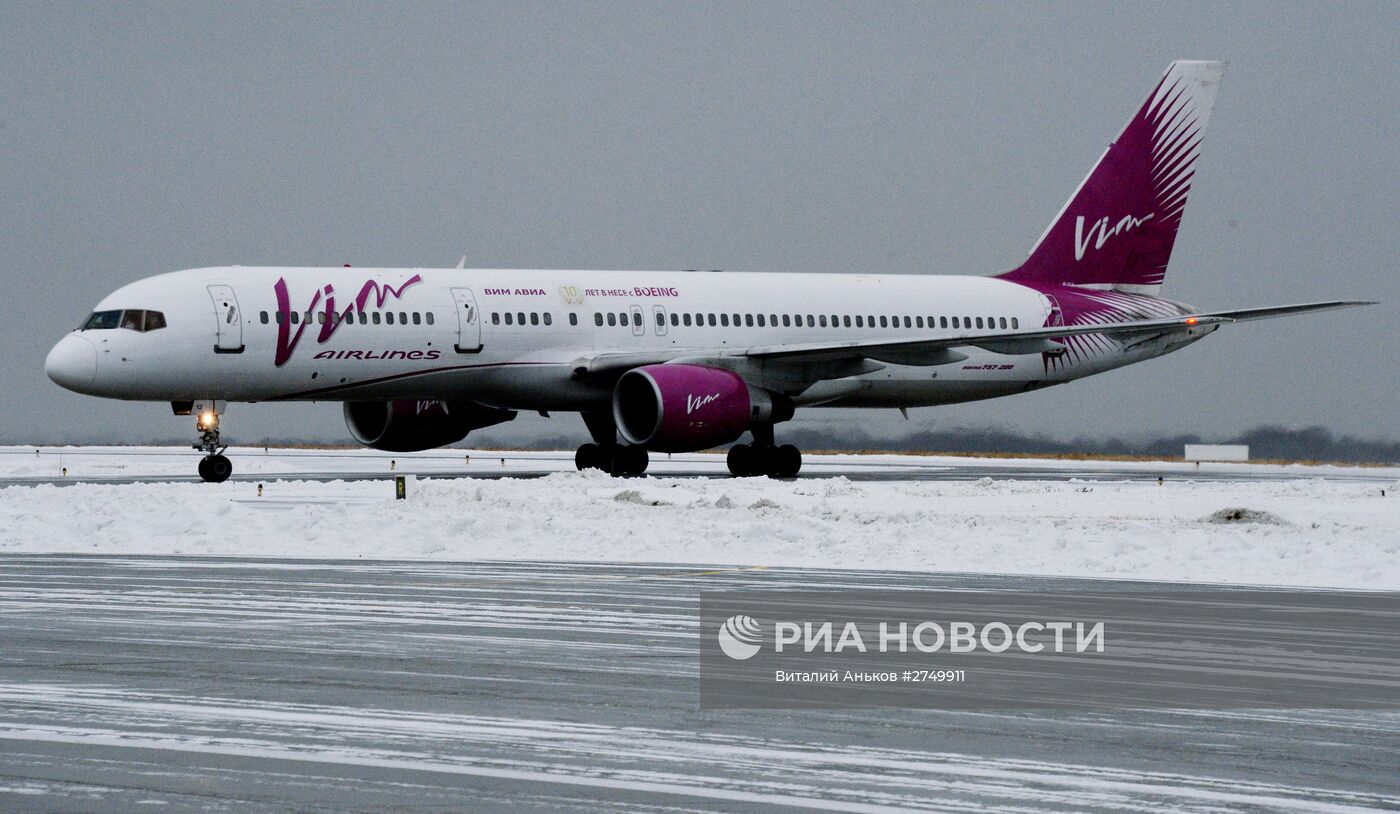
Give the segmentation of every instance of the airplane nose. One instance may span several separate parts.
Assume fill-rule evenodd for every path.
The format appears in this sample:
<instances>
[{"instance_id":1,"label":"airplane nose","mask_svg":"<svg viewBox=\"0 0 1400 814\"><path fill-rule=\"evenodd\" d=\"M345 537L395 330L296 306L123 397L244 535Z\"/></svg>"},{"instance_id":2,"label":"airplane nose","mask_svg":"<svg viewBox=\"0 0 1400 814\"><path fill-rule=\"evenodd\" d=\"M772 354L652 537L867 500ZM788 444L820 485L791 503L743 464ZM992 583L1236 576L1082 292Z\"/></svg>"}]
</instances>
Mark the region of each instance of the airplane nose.
<instances>
[{"instance_id":1,"label":"airplane nose","mask_svg":"<svg viewBox=\"0 0 1400 814\"><path fill-rule=\"evenodd\" d=\"M46 373L51 380L64 388L78 392L82 392L93 384L96 376L97 356L96 347L88 340L77 335L68 335L59 341L48 354L45 364Z\"/></svg>"}]
</instances>

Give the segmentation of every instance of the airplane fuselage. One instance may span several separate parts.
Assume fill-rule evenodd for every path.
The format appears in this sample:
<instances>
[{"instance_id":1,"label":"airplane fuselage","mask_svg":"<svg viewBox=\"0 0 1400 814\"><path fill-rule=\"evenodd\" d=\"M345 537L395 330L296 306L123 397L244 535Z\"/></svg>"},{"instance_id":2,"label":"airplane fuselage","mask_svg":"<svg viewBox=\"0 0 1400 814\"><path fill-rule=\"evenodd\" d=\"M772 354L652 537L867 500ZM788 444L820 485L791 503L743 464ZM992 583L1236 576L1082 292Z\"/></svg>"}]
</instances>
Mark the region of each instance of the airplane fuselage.
<instances>
[{"instance_id":1,"label":"airplane fuselage","mask_svg":"<svg viewBox=\"0 0 1400 814\"><path fill-rule=\"evenodd\" d=\"M214 267L158 275L124 286L98 303L97 313L133 309L161 312L166 326L156 330L78 330L66 342L91 344L94 363L90 381L68 382L72 390L113 398L158 401L217 399L232 401L426 399L463 399L514 410L581 411L606 407L612 395L606 381L574 376L575 360L602 353L711 353L728 349L844 341L965 337L1097 319L1121 321L1191 313L1191 308L1160 298L1072 287L1047 290L987 277L794 273ZM1203 337L1210 329L1135 344L1101 337L1077 337L1062 354L993 352L972 346L937 364L883 361L856 375L815 382L793 397L800 406L917 407L995 397L1059 383L1160 355Z\"/></svg>"}]
</instances>

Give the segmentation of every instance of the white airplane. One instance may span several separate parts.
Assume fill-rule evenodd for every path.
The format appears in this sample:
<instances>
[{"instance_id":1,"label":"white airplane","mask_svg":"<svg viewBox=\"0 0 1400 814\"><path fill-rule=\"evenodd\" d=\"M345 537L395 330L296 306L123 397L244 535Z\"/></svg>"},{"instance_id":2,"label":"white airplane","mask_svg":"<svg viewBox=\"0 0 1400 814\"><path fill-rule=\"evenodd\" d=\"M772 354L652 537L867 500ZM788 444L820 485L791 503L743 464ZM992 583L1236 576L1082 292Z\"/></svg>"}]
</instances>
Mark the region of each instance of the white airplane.
<instances>
[{"instance_id":1,"label":"white airplane","mask_svg":"<svg viewBox=\"0 0 1400 814\"><path fill-rule=\"evenodd\" d=\"M577 449L577 467L640 475L651 451L693 451L729 444L749 432L753 442L732 446L727 461L733 475L796 476L802 463L799 449L775 443L774 426L806 407L910 408L991 398L1042 388L1160 356L1197 341L1224 324L1364 304L1343 300L1204 313L1159 296L1223 70L1223 62L1176 61L1017 268L994 277L913 275L465 269L200 268L159 275L124 286L103 299L79 329L62 338L46 358L47 375L69 391L111 398L170 402L176 414L195 414L203 479L223 482L232 471L220 440L219 419L229 401L340 400L351 437L377 450L416 451L459 442L472 430L511 420L520 410L580 412L593 440Z\"/></svg>"}]
</instances>

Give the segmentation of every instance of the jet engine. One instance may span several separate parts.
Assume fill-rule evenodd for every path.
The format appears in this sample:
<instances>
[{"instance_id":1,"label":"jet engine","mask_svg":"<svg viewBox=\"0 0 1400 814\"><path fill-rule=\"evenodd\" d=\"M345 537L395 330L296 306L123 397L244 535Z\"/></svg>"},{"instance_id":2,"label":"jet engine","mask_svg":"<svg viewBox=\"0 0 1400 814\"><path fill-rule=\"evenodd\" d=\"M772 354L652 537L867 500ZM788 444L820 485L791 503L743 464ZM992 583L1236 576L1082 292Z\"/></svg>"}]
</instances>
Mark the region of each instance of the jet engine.
<instances>
[{"instance_id":1,"label":"jet engine","mask_svg":"<svg viewBox=\"0 0 1400 814\"><path fill-rule=\"evenodd\" d=\"M402 400L363 402L346 402L343 409L347 428L356 442L377 450L395 452L413 452L444 446L462 440L473 430L512 420L517 414L513 411L490 407L471 401Z\"/></svg>"},{"instance_id":2,"label":"jet engine","mask_svg":"<svg viewBox=\"0 0 1400 814\"><path fill-rule=\"evenodd\" d=\"M614 418L623 438L631 444L662 452L689 452L718 446L735 440L754 423L776 423L793 417L793 405L789 399L762 389L749 387L741 377L728 370L697 365L663 364L632 369L622 375L615 386L613 397Z\"/></svg>"}]
</instances>

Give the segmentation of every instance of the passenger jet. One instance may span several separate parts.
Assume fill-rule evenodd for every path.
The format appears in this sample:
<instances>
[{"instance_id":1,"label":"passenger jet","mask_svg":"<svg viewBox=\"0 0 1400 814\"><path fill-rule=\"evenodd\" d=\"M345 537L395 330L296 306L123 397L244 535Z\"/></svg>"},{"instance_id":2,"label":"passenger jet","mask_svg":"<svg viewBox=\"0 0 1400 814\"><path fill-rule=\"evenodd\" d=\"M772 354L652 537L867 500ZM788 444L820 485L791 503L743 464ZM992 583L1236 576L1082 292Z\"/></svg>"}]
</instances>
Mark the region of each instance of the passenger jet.
<instances>
[{"instance_id":1,"label":"passenger jet","mask_svg":"<svg viewBox=\"0 0 1400 814\"><path fill-rule=\"evenodd\" d=\"M71 391L109 398L169 402L177 415L194 414L204 481L224 482L233 470L220 439L220 417L229 402L341 401L350 437L375 450L417 451L460 442L470 431L510 420L520 411L579 412L593 440L577 449L576 465L628 476L645 472L649 452L686 452L732 444L727 465L735 476L794 477L802 466L800 450L775 442L775 427L806 407L911 408L999 397L1055 385L1174 352L1231 323L1365 304L1349 300L1201 312L1160 294L1224 67L1219 62L1175 61L1018 267L996 276L470 269L216 267L164 273L126 285L104 298L79 328L61 339L45 360L48 377Z\"/></svg>"}]
</instances>

